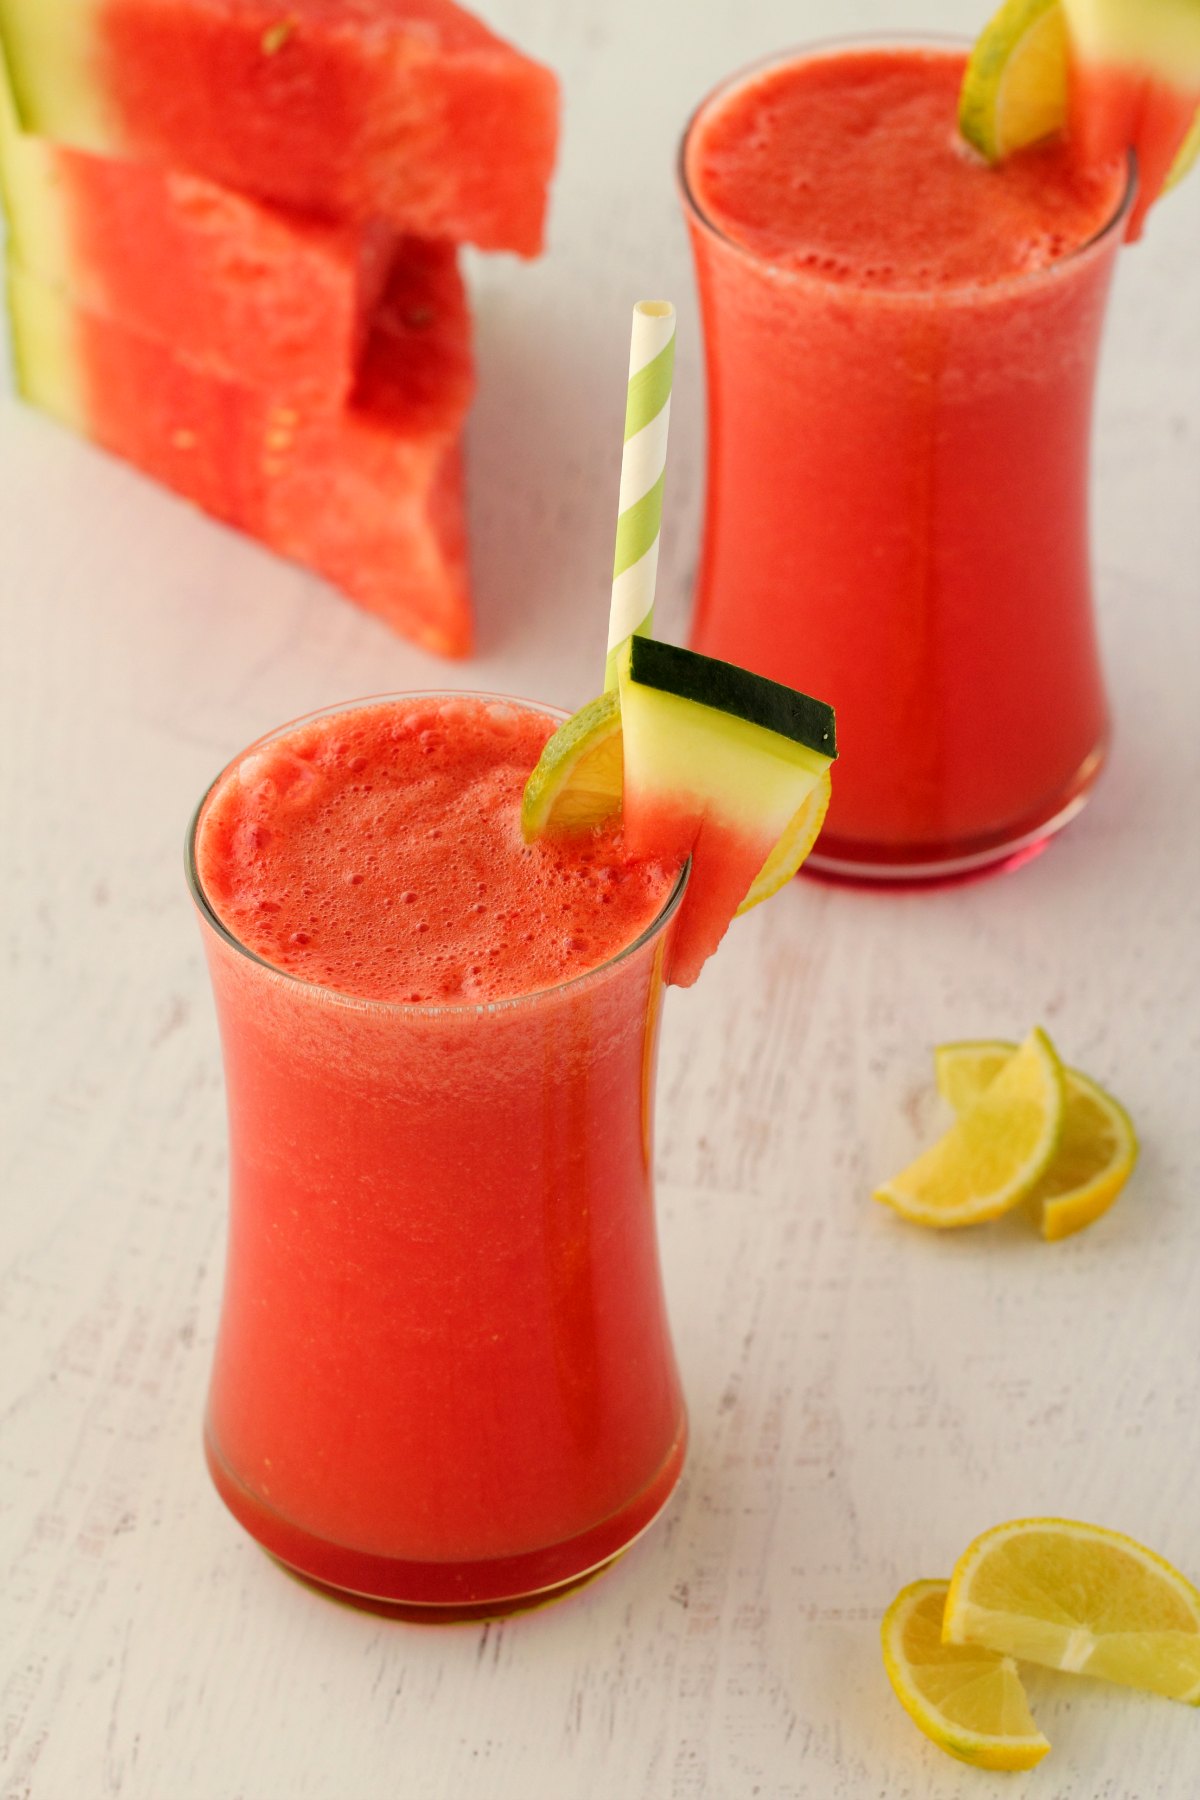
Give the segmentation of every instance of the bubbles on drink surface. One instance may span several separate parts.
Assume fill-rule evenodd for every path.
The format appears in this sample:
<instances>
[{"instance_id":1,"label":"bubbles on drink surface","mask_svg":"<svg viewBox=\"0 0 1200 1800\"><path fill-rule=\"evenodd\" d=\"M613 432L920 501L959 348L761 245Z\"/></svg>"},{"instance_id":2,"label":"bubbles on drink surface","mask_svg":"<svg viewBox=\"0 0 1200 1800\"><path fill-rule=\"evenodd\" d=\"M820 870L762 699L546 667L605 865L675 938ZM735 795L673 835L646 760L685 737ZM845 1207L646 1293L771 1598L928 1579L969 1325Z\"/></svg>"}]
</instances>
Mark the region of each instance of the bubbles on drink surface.
<instances>
[{"instance_id":1,"label":"bubbles on drink surface","mask_svg":"<svg viewBox=\"0 0 1200 1800\"><path fill-rule=\"evenodd\" d=\"M602 964L642 934L664 906L677 872L655 861L627 857L618 831L599 832L570 844L524 843L518 822L522 788L555 722L523 707L465 697L381 703L307 722L249 753L224 777L206 806L196 844L201 881L214 909L235 937L267 962L299 978L366 998L425 1004L486 1003L556 984Z\"/></svg>"},{"instance_id":2,"label":"bubbles on drink surface","mask_svg":"<svg viewBox=\"0 0 1200 1800\"><path fill-rule=\"evenodd\" d=\"M957 48L865 46L778 63L734 84L711 101L689 132L685 173L696 206L721 237L787 276L888 294L984 288L1051 267L1087 243L1113 217L1127 178L1121 158L1096 165L1080 158L1067 138L1049 137L990 166L960 137L956 109L966 56Z\"/></svg>"}]
</instances>

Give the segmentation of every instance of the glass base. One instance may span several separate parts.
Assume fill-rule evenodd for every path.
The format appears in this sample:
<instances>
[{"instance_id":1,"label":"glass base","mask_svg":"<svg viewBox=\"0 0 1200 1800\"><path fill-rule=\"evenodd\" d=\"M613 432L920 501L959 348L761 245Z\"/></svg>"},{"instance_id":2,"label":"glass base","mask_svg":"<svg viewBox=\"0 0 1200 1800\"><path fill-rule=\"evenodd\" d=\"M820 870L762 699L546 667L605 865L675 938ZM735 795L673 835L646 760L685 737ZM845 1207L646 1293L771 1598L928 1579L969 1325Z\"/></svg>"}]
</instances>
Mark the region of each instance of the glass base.
<instances>
[{"instance_id":1,"label":"glass base","mask_svg":"<svg viewBox=\"0 0 1200 1800\"><path fill-rule=\"evenodd\" d=\"M325 1594L361 1609L416 1622L448 1623L499 1616L555 1600L599 1574L651 1527L667 1503L679 1479L686 1458L687 1419L654 1479L626 1507L574 1538L514 1556L473 1562L418 1562L367 1553L313 1536L265 1506L230 1470L206 1425L204 1443L208 1469L219 1495L235 1518L286 1570Z\"/></svg>"},{"instance_id":2,"label":"glass base","mask_svg":"<svg viewBox=\"0 0 1200 1800\"><path fill-rule=\"evenodd\" d=\"M1102 743L1085 759L1068 790L1049 817L996 834L964 842L924 845L907 849L904 845L863 843L822 832L818 846L802 866L801 873L824 881L869 886L932 886L962 882L1020 867L1041 853L1053 837L1075 818L1085 805L1106 760L1107 743Z\"/></svg>"}]
</instances>

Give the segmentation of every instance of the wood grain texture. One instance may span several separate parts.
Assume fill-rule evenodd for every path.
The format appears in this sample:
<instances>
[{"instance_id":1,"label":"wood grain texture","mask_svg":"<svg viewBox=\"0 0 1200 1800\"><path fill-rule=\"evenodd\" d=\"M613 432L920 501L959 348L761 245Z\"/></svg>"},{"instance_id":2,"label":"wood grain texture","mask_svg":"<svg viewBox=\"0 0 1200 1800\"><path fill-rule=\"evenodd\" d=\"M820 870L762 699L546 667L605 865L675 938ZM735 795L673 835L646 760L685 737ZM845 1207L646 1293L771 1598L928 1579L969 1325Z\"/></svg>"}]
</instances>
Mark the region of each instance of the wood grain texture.
<instances>
[{"instance_id":1,"label":"wood grain texture","mask_svg":"<svg viewBox=\"0 0 1200 1800\"><path fill-rule=\"evenodd\" d=\"M201 787L231 752L273 723L343 696L456 681L576 704L599 684L620 450L628 306L642 293L672 294L681 314L658 620L668 637L684 628L702 494L702 395L692 282L670 177L675 135L692 102L730 66L833 29L973 26L982 10L943 0L906 19L898 0L656 6L493 0L488 15L563 72L567 129L547 259L537 266L472 259L483 375L470 452L482 654L459 672L406 647L310 579L206 521L16 405L0 398L0 555L5 965L0 1267L0 1793L4 1800L424 1800L785 1800L1054 1795L1056 1800L1193 1800L1200 1726L1189 1709L1044 1677L1033 1698L1055 1752L1041 1772L1003 1779L961 1770L919 1741L889 1694L877 1649L878 1617L901 1582L944 1573L976 1530L1024 1511L1061 1511L1125 1528L1199 1575L1200 1144L1194 1090L1200 1039L1200 749L1195 724L1200 644L1200 179L1170 199L1119 271L1100 399L1095 516L1099 594L1118 729L1113 761L1091 805L1048 856L1007 879L927 896L864 896L801 883L738 925L699 986L668 1004L657 1138L665 1264L695 1433L688 1471L664 1521L607 1576L567 1601L499 1625L428 1629L397 1626L321 1600L278 1571L222 1513L201 1468L198 1426L219 1298L225 1174L219 1052L181 869L182 830ZM927 1050L943 1036L1020 1033L1034 1020L1129 1104L1146 1148L1128 1197L1089 1234L1047 1247L1016 1223L944 1239L908 1230L865 1196L936 1118Z\"/></svg>"}]
</instances>

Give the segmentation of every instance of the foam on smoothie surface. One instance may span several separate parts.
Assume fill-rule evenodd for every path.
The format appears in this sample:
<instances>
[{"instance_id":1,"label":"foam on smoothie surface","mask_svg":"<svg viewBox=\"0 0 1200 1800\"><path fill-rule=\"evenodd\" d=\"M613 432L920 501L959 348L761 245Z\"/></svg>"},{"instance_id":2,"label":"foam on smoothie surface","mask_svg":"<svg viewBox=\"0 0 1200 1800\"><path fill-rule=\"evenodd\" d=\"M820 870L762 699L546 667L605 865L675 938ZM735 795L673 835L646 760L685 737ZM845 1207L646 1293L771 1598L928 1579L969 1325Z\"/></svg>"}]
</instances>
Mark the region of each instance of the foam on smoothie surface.
<instances>
[{"instance_id":1,"label":"foam on smoothie surface","mask_svg":"<svg viewBox=\"0 0 1200 1800\"><path fill-rule=\"evenodd\" d=\"M956 51L880 47L811 57L755 75L713 103L689 137L687 180L701 211L724 235L767 261L860 286L910 289L993 283L1048 266L1084 243L1103 227L1119 204L1126 174L1120 160L1086 168L1062 139L1047 140L990 168L962 141L956 127L956 105L966 56Z\"/></svg>"},{"instance_id":2,"label":"foam on smoothie surface","mask_svg":"<svg viewBox=\"0 0 1200 1800\"><path fill-rule=\"evenodd\" d=\"M206 804L195 844L199 880L218 918L241 944L293 976L367 999L435 1003L492 1001L546 988L597 966L637 939L663 909L678 869L625 853L619 831L597 831L581 841L523 843L520 822L521 790L556 722L518 706L469 698L378 703L306 723L249 752L225 775Z\"/></svg>"}]
</instances>

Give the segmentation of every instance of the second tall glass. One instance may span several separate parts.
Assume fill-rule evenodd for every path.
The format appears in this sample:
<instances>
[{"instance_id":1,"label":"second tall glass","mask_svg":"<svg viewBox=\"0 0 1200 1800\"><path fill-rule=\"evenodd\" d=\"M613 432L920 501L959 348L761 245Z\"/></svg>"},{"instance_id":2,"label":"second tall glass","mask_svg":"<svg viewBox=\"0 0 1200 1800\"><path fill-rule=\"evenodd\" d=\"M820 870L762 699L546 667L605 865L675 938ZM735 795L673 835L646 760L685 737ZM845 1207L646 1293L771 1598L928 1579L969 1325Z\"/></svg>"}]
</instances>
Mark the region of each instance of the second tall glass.
<instances>
[{"instance_id":1,"label":"second tall glass","mask_svg":"<svg viewBox=\"0 0 1200 1800\"><path fill-rule=\"evenodd\" d=\"M809 867L867 880L946 877L1024 854L1077 811L1102 764L1109 727L1093 620L1089 566L1087 491L1092 392L1108 285L1130 197L1126 192L1097 235L1050 264L1005 278L926 285L880 281L890 270L837 271L766 254L710 215L697 177L714 131L751 84L822 58L826 66L867 51L934 59L949 93L945 135L953 136L953 88L962 54L944 45L852 45L800 53L736 78L701 104L682 142L680 174L706 333L710 433L706 524L693 639L696 648L832 697L844 748L828 822ZM888 191L860 195L864 213L918 205L899 144ZM800 162L788 167L786 189L817 179Z\"/></svg>"}]
</instances>

